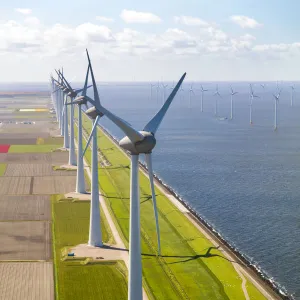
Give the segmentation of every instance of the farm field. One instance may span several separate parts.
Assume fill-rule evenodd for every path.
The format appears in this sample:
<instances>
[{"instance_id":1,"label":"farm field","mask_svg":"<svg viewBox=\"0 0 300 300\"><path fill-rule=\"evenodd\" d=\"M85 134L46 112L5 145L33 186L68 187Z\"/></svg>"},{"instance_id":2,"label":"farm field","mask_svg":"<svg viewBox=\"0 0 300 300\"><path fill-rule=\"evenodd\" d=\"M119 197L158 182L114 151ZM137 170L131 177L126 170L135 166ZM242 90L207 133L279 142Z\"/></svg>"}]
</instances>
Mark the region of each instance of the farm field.
<instances>
[{"instance_id":1,"label":"farm field","mask_svg":"<svg viewBox=\"0 0 300 300\"><path fill-rule=\"evenodd\" d=\"M54 165L60 165L65 164L68 160L68 153L66 152L53 152L51 153L0 153L0 163L7 163L12 164L16 163L23 164L33 164L46 163Z\"/></svg>"},{"instance_id":2,"label":"farm field","mask_svg":"<svg viewBox=\"0 0 300 300\"><path fill-rule=\"evenodd\" d=\"M33 194L63 194L75 191L76 183L76 176L45 176L41 177L34 177L33 190ZM62 172L70 172L68 171L59 171Z\"/></svg>"},{"instance_id":3,"label":"farm field","mask_svg":"<svg viewBox=\"0 0 300 300\"><path fill-rule=\"evenodd\" d=\"M15 196L17 195L2 195L0 198L0 221L32 221L51 220L51 205L49 196L41 195Z\"/></svg>"},{"instance_id":4,"label":"farm field","mask_svg":"<svg viewBox=\"0 0 300 300\"><path fill-rule=\"evenodd\" d=\"M36 153L40 152L44 153L47 152L51 152L57 149L59 147L56 145L29 145L23 144L25 145L11 145L10 150L9 148L9 153Z\"/></svg>"},{"instance_id":5,"label":"farm field","mask_svg":"<svg viewBox=\"0 0 300 300\"><path fill-rule=\"evenodd\" d=\"M53 170L53 166L50 164L43 163L45 164L8 164L6 169L5 176L36 176L34 177L43 176L76 176L76 170L64 171L57 170L55 171Z\"/></svg>"},{"instance_id":6,"label":"farm field","mask_svg":"<svg viewBox=\"0 0 300 300\"><path fill-rule=\"evenodd\" d=\"M0 179L0 195L27 195L30 193L30 189L31 177L11 177L1 176Z\"/></svg>"},{"instance_id":7,"label":"farm field","mask_svg":"<svg viewBox=\"0 0 300 300\"><path fill-rule=\"evenodd\" d=\"M0 299L7 300L19 300L23 299L25 300L29 299L36 300L54 300L53 264L50 262L0 262Z\"/></svg>"},{"instance_id":8,"label":"farm field","mask_svg":"<svg viewBox=\"0 0 300 300\"><path fill-rule=\"evenodd\" d=\"M0 260L49 260L51 257L51 243L50 226L49 222L38 221L34 222L25 222L0 222L0 235L1 245L0 256Z\"/></svg>"}]
</instances>

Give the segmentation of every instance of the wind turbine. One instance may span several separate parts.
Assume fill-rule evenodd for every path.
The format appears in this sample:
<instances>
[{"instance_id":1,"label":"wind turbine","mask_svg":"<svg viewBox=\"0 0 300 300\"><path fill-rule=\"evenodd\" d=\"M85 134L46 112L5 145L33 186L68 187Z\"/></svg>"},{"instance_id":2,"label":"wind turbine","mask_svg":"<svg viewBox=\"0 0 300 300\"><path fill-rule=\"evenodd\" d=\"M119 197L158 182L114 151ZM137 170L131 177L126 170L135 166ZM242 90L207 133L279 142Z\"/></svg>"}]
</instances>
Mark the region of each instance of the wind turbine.
<instances>
[{"instance_id":1,"label":"wind turbine","mask_svg":"<svg viewBox=\"0 0 300 300\"><path fill-rule=\"evenodd\" d=\"M129 248L129 278L128 299L133 300L142 300L142 271L141 260L140 225L140 209L139 186L139 165L138 163L140 154L145 154L148 170L152 193L152 197L156 222L157 228L157 232L159 232L154 186L153 179L151 153L156 143L155 134L169 107L185 77L187 73L184 73L174 89L159 111L147 124L142 131L137 131L126 122L106 109L97 100L95 103L99 110L122 130L127 135L118 143L122 148L130 152L131 156L131 173L130 202L130 225Z\"/></svg>"},{"instance_id":2,"label":"wind turbine","mask_svg":"<svg viewBox=\"0 0 300 300\"><path fill-rule=\"evenodd\" d=\"M291 90L291 107L293 107L294 94L295 86L293 85L290 86Z\"/></svg>"},{"instance_id":3,"label":"wind turbine","mask_svg":"<svg viewBox=\"0 0 300 300\"><path fill-rule=\"evenodd\" d=\"M93 86L94 94L94 100L85 95L83 99L88 99L94 106L85 111L86 115L88 115L93 121L93 125L91 133L86 144L86 147L83 152L83 157L92 139L92 159L91 168L92 172L91 189L91 198L90 215L89 238L88 244L92 246L99 247L103 245L102 241L102 237L100 217L99 194L98 171L98 156L97 133L97 125L99 120L104 114L98 110L98 107L101 106L100 102L100 98L98 92L97 87L92 68L89 56L87 49L86 51L89 63L89 67L91 74Z\"/></svg>"},{"instance_id":4,"label":"wind turbine","mask_svg":"<svg viewBox=\"0 0 300 300\"><path fill-rule=\"evenodd\" d=\"M230 84L231 94L231 107L230 116L230 120L234 119L233 118L233 96L237 94L239 92L234 92L234 91L231 85Z\"/></svg>"},{"instance_id":5,"label":"wind turbine","mask_svg":"<svg viewBox=\"0 0 300 300\"><path fill-rule=\"evenodd\" d=\"M254 94L252 84L250 84L250 125L252 125L253 124L252 119L252 108L253 100L254 98L258 98L260 97Z\"/></svg>"},{"instance_id":6,"label":"wind turbine","mask_svg":"<svg viewBox=\"0 0 300 300\"><path fill-rule=\"evenodd\" d=\"M217 83L216 88L216 90L214 94L214 96L219 96L214 99L216 99L215 104L215 116L219 115L218 114L218 97L222 98L219 92L218 85Z\"/></svg>"},{"instance_id":7,"label":"wind turbine","mask_svg":"<svg viewBox=\"0 0 300 300\"><path fill-rule=\"evenodd\" d=\"M152 89L154 88L156 84L154 84L150 83L150 100L152 100Z\"/></svg>"},{"instance_id":8,"label":"wind turbine","mask_svg":"<svg viewBox=\"0 0 300 300\"><path fill-rule=\"evenodd\" d=\"M278 127L277 126L277 107L279 106L277 106L279 102L279 99L281 94L281 90L278 90L278 94L277 95L273 94L273 96L275 100L275 111L274 126L274 130L276 131Z\"/></svg>"},{"instance_id":9,"label":"wind turbine","mask_svg":"<svg viewBox=\"0 0 300 300\"><path fill-rule=\"evenodd\" d=\"M191 102L192 94L195 95L193 88L193 83L192 83L189 90L189 108L191 108Z\"/></svg>"},{"instance_id":10,"label":"wind turbine","mask_svg":"<svg viewBox=\"0 0 300 300\"><path fill-rule=\"evenodd\" d=\"M84 193L86 192L85 187L84 172L83 151L82 146L83 148L82 141L82 105L85 105L87 111L88 107L87 104L88 100L86 97L87 88L89 71L90 71L90 67L88 66L84 87L82 93L82 95L74 99L73 103L74 105L78 104L78 136L77 157L77 167L76 188L76 192L79 193Z\"/></svg>"},{"instance_id":11,"label":"wind turbine","mask_svg":"<svg viewBox=\"0 0 300 300\"><path fill-rule=\"evenodd\" d=\"M208 92L208 89L204 89L201 83L201 112L203 112L203 102L204 94L207 90Z\"/></svg>"},{"instance_id":12,"label":"wind turbine","mask_svg":"<svg viewBox=\"0 0 300 300\"><path fill-rule=\"evenodd\" d=\"M67 105L71 105L70 114L70 140L69 159L69 165L71 165L76 166L76 162L75 145L74 138L75 140L74 131L74 108L73 101L76 96L84 90L84 88L78 89L73 89L70 84L63 75L61 75L63 80L67 86L68 90L67 96L69 96L71 100L71 102L67 103L66 104L63 109L63 114L65 109L67 109ZM88 88L92 86L91 85L86 87Z\"/></svg>"}]
</instances>

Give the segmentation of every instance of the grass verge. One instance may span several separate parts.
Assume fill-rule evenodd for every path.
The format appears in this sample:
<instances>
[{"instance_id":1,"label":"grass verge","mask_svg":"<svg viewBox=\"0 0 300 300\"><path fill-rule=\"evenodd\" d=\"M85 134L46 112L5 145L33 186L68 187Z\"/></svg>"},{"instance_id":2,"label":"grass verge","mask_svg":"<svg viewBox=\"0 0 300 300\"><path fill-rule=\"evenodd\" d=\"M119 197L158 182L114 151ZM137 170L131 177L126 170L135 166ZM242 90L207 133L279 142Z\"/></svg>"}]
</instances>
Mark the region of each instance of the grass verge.
<instances>
[{"instance_id":1,"label":"grass verge","mask_svg":"<svg viewBox=\"0 0 300 300\"><path fill-rule=\"evenodd\" d=\"M11 145L9 151L9 153L43 153L52 152L58 148L58 145Z\"/></svg>"},{"instance_id":2,"label":"grass verge","mask_svg":"<svg viewBox=\"0 0 300 300\"><path fill-rule=\"evenodd\" d=\"M3 176L5 173L7 166L7 164L5 164L1 163L0 166L0 176Z\"/></svg>"}]
</instances>

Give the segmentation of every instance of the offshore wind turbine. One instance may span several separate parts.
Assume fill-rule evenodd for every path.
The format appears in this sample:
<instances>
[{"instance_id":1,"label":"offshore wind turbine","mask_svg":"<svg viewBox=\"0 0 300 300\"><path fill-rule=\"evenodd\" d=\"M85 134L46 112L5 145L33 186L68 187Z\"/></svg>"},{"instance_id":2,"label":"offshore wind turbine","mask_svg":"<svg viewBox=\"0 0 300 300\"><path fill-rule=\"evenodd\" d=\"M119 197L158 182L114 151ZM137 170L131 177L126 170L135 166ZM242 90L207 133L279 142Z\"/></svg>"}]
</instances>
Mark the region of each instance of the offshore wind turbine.
<instances>
[{"instance_id":1,"label":"offshore wind turbine","mask_svg":"<svg viewBox=\"0 0 300 300\"><path fill-rule=\"evenodd\" d=\"M250 109L250 125L252 125L253 124L252 119L252 108L253 100L254 98L258 98L260 97L254 94L252 84L250 84L250 107L249 105Z\"/></svg>"},{"instance_id":2,"label":"offshore wind turbine","mask_svg":"<svg viewBox=\"0 0 300 300\"><path fill-rule=\"evenodd\" d=\"M168 84L161 83L163 88L163 104L165 102L166 96L166 89L168 86Z\"/></svg>"},{"instance_id":3,"label":"offshore wind turbine","mask_svg":"<svg viewBox=\"0 0 300 300\"><path fill-rule=\"evenodd\" d=\"M69 165L75 166L77 165L76 161L75 146L74 124L74 107L73 102L75 97L84 90L83 88L79 89L73 89L70 84L62 74L62 80L66 83L69 92L68 92L67 96L69 96L71 100L72 101L66 104L67 105L71 105L70 114L70 140L69 145L70 143L69 156ZM63 109L63 111L67 108L66 105ZM92 86L91 85L86 87L88 88Z\"/></svg>"},{"instance_id":4,"label":"offshore wind turbine","mask_svg":"<svg viewBox=\"0 0 300 300\"><path fill-rule=\"evenodd\" d=\"M130 204L130 225L129 248L129 277L128 300L142 300L142 277L141 254L140 231L140 208L139 185L139 165L138 163L140 154L145 154L151 187L153 204L157 226L158 224L155 193L153 180L152 165L152 160L151 153L156 143L155 134L169 107L185 77L187 73L184 73L174 89L159 111L147 124L142 131L137 131L126 122L106 109L97 100L95 103L99 110L122 130L127 135L118 143L122 148L130 152L131 157Z\"/></svg>"},{"instance_id":5,"label":"offshore wind turbine","mask_svg":"<svg viewBox=\"0 0 300 300\"><path fill-rule=\"evenodd\" d=\"M189 108L191 108L191 106L192 94L195 95L193 88L193 83L192 83L189 89Z\"/></svg>"},{"instance_id":6,"label":"offshore wind turbine","mask_svg":"<svg viewBox=\"0 0 300 300\"><path fill-rule=\"evenodd\" d=\"M215 103L215 116L219 115L218 114L218 97L222 98L219 92L218 83L216 86L216 90L214 94L216 100Z\"/></svg>"},{"instance_id":7,"label":"offshore wind turbine","mask_svg":"<svg viewBox=\"0 0 300 300\"><path fill-rule=\"evenodd\" d=\"M273 96L275 100L275 109L274 124L274 130L276 131L278 127L277 120L277 113L278 105L281 93L281 89L280 91L279 89L277 95L273 94Z\"/></svg>"},{"instance_id":8,"label":"offshore wind turbine","mask_svg":"<svg viewBox=\"0 0 300 300\"><path fill-rule=\"evenodd\" d=\"M155 86L155 84L150 83L150 100L152 100L153 93L152 90Z\"/></svg>"},{"instance_id":9,"label":"offshore wind turbine","mask_svg":"<svg viewBox=\"0 0 300 300\"><path fill-rule=\"evenodd\" d=\"M231 105L230 116L230 120L234 119L233 118L233 99L234 95L235 95L239 92L235 92L230 84L231 94L230 92L231 98Z\"/></svg>"},{"instance_id":10,"label":"offshore wind turbine","mask_svg":"<svg viewBox=\"0 0 300 300\"><path fill-rule=\"evenodd\" d=\"M208 91L208 89L204 89L201 83L201 112L203 112L203 105L204 93Z\"/></svg>"},{"instance_id":11,"label":"offshore wind turbine","mask_svg":"<svg viewBox=\"0 0 300 300\"><path fill-rule=\"evenodd\" d=\"M293 85L290 86L291 90L291 105L290 103L291 107L293 107L293 103L294 97L295 86Z\"/></svg>"}]
</instances>

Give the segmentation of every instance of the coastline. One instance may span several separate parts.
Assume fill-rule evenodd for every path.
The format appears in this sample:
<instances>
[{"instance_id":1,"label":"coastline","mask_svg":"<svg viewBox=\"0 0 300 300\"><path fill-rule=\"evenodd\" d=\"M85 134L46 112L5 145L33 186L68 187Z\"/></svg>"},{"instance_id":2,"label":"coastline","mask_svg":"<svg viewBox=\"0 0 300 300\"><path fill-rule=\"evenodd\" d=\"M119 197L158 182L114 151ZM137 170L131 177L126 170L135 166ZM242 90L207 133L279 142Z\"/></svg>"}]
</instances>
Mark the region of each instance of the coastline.
<instances>
[{"instance_id":1,"label":"coastline","mask_svg":"<svg viewBox=\"0 0 300 300\"><path fill-rule=\"evenodd\" d=\"M167 196L170 195L174 198L168 197L171 202L181 210L184 214L198 229L203 231L215 242L221 245L222 247L229 256L233 257L242 268L242 271L246 274L247 278L253 282L256 285L262 286L265 291L264 295L267 294L271 295L273 299L279 299L294 300L295 298L287 293L286 289L272 279L256 264L248 259L247 256L240 251L228 241L194 209L183 199L176 193L174 189L166 184L158 175L154 174L154 179L155 183ZM120 149L118 139L111 134L106 128L99 124L98 125L102 130ZM139 162L141 170L146 174L148 171L146 165L141 162ZM130 155L122 149L122 150L128 157ZM185 210L180 209L180 206L183 206Z\"/></svg>"}]
</instances>

